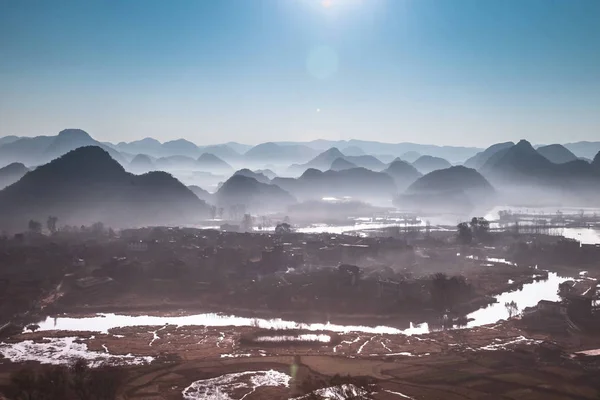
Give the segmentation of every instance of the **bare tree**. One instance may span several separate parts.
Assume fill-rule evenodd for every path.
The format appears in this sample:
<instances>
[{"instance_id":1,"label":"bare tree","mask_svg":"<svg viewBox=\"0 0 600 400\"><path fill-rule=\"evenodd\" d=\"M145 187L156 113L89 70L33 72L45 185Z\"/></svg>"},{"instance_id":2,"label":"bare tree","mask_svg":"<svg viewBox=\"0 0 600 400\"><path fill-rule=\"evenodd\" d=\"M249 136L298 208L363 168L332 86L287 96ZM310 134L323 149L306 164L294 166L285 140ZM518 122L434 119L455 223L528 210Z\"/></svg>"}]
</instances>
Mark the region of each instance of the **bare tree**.
<instances>
[{"instance_id":1,"label":"bare tree","mask_svg":"<svg viewBox=\"0 0 600 400\"><path fill-rule=\"evenodd\" d=\"M47 222L47 227L49 231L53 234L56 232L57 232L57 224L58 218L54 216L49 216Z\"/></svg>"},{"instance_id":2,"label":"bare tree","mask_svg":"<svg viewBox=\"0 0 600 400\"><path fill-rule=\"evenodd\" d=\"M510 301L512 302L507 302L505 303L505 307L508 313L509 317L509 319L513 317L514 316L518 315L519 311L518 305L517 305L515 301Z\"/></svg>"}]
</instances>

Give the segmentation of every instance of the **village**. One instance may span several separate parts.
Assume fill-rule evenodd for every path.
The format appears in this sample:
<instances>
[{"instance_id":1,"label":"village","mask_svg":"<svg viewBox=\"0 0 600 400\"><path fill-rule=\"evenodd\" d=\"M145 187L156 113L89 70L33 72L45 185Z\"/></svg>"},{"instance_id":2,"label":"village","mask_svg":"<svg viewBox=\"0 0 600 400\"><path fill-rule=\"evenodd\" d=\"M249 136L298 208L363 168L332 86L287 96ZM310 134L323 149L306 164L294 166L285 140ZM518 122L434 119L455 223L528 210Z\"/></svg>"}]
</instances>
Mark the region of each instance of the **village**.
<instances>
[{"instance_id":1,"label":"village","mask_svg":"<svg viewBox=\"0 0 600 400\"><path fill-rule=\"evenodd\" d=\"M340 372L363 376L371 360L379 358L391 366L417 357L424 366L452 357L480 357L489 350L502 350L493 357L512 358L515 350L539 358L542 350L586 371L600 366L600 311L598 307L599 247L548 234L480 231L473 222L470 241L461 240L460 229L420 232L382 230L371 234L296 233L287 223L270 233L229 232L225 230L163 227L132 229L116 232L98 227L50 235L22 234L0 241L2 273L1 334L6 347L30 341L27 353L36 354L47 341L60 348L70 336L79 338L69 346L84 344L92 356L107 353L118 363L120 358L152 359L151 365L164 371L201 365L218 372L269 360L275 365L301 357L303 368L310 373L336 375L329 363L341 358L355 360ZM7 347L0 365L0 385L10 383L9 375L19 365L8 361L16 355ZM157 398L179 398L186 373L167 383L178 390L155 387ZM376 375L380 385L393 387L396 379L382 372ZM125 367L135 376L145 376L151 367L137 366ZM61 327L61 319L80 320L79 328ZM204 363L225 358L231 360L217 368ZM152 318L151 327L134 322L136 318ZM88 326L107 325L99 332L85 332ZM127 398L147 398L133 389ZM131 322L110 322L122 315ZM46 361L62 362L51 354ZM417 399L422 387L412 393Z\"/></svg>"}]
</instances>

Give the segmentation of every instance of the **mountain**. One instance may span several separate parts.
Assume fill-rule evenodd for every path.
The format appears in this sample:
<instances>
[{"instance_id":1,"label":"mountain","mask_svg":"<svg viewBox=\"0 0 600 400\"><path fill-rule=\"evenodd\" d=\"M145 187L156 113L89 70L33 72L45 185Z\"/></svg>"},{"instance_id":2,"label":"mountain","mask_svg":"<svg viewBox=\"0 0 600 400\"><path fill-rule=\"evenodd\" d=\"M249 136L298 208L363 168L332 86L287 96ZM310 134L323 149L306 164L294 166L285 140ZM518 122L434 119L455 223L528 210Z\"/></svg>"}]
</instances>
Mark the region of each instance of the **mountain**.
<instances>
[{"instance_id":1,"label":"mountain","mask_svg":"<svg viewBox=\"0 0 600 400\"><path fill-rule=\"evenodd\" d=\"M300 165L296 164L292 165L289 169L291 173L302 173L308 169L317 169L323 171L329 169L332 163L338 158L345 158L345 155L341 153L338 149L334 147L327 150L319 154L312 159L306 163Z\"/></svg>"},{"instance_id":2,"label":"mountain","mask_svg":"<svg viewBox=\"0 0 600 400\"><path fill-rule=\"evenodd\" d=\"M155 161L156 167L162 170L192 170L197 169L197 160L191 157L182 155L171 155L173 156L161 157Z\"/></svg>"},{"instance_id":3,"label":"mountain","mask_svg":"<svg viewBox=\"0 0 600 400\"><path fill-rule=\"evenodd\" d=\"M499 188L505 197L504 204L523 203L534 205L544 205L559 206L563 205L578 206L589 206L597 204L597 198L600 193L600 174L592 165L582 160L575 160L560 164L556 164L550 161L533 148L529 142L522 140L514 146L497 153L487 161L481 169L483 175Z\"/></svg>"},{"instance_id":4,"label":"mountain","mask_svg":"<svg viewBox=\"0 0 600 400\"><path fill-rule=\"evenodd\" d=\"M366 155L366 153L359 147L355 145L354 146L350 146L343 148L343 153L348 156L359 156Z\"/></svg>"},{"instance_id":5,"label":"mountain","mask_svg":"<svg viewBox=\"0 0 600 400\"><path fill-rule=\"evenodd\" d=\"M5 144L11 143L19 139L20 139L20 137L13 135L8 135L10 136L1 137L0 140L0 146L4 145Z\"/></svg>"},{"instance_id":6,"label":"mountain","mask_svg":"<svg viewBox=\"0 0 600 400\"><path fill-rule=\"evenodd\" d=\"M329 169L336 171L339 171L347 169L357 168L357 165L349 161L342 157L339 157L334 160L331 165Z\"/></svg>"},{"instance_id":7,"label":"mountain","mask_svg":"<svg viewBox=\"0 0 600 400\"><path fill-rule=\"evenodd\" d=\"M422 154L415 151L409 151L400 155L400 158L410 163L413 163L421 157L422 157Z\"/></svg>"},{"instance_id":8,"label":"mountain","mask_svg":"<svg viewBox=\"0 0 600 400\"><path fill-rule=\"evenodd\" d=\"M233 162L238 161L242 158L241 154L237 152L227 145L225 143L220 145L212 145L201 147L200 150L204 153L212 154L224 161L229 162Z\"/></svg>"},{"instance_id":9,"label":"mountain","mask_svg":"<svg viewBox=\"0 0 600 400\"><path fill-rule=\"evenodd\" d=\"M56 136L41 136L30 138L23 137L9 143L4 144L0 148L0 160L5 163L20 162L26 165L34 166L43 164L63 155L68 152L77 148L87 146L96 146L100 147L109 153L115 160L124 165L127 163L118 151L95 140L86 132L79 129L65 129Z\"/></svg>"},{"instance_id":10,"label":"mountain","mask_svg":"<svg viewBox=\"0 0 600 400\"><path fill-rule=\"evenodd\" d=\"M597 142L583 141L582 142L568 143L564 144L564 147L579 157L584 157L589 159L593 159L596 154L600 151L600 142L596 141Z\"/></svg>"},{"instance_id":11,"label":"mountain","mask_svg":"<svg viewBox=\"0 0 600 400\"><path fill-rule=\"evenodd\" d=\"M451 164L446 160L438 157L428 156L430 155L425 155L420 157L414 162L412 164L418 171L424 174L427 174L435 170L450 168Z\"/></svg>"},{"instance_id":12,"label":"mountain","mask_svg":"<svg viewBox=\"0 0 600 400\"><path fill-rule=\"evenodd\" d=\"M164 156L185 156L193 158L198 158L200 151L197 145L187 140L183 139L178 139L163 143L162 147L162 151Z\"/></svg>"},{"instance_id":13,"label":"mountain","mask_svg":"<svg viewBox=\"0 0 600 400\"><path fill-rule=\"evenodd\" d=\"M78 225L87 225L100 221L111 227L127 227L147 225L159 225L188 224L207 215L207 206L182 184L170 175L163 172L153 172L138 176L128 173L104 150L96 146L89 146L76 149L28 173L16 183L0 191L0 225L9 230L25 230L30 218L44 223L49 216L57 216L60 224Z\"/></svg>"},{"instance_id":14,"label":"mountain","mask_svg":"<svg viewBox=\"0 0 600 400\"><path fill-rule=\"evenodd\" d=\"M600 150L595 156L591 164L596 170L600 170Z\"/></svg>"},{"instance_id":15,"label":"mountain","mask_svg":"<svg viewBox=\"0 0 600 400\"><path fill-rule=\"evenodd\" d=\"M24 137L12 142L0 146L0 159L3 164L7 165L11 163L18 162L31 166L40 164L45 151L55 138L54 136L39 136L35 137Z\"/></svg>"},{"instance_id":16,"label":"mountain","mask_svg":"<svg viewBox=\"0 0 600 400\"><path fill-rule=\"evenodd\" d=\"M269 178L265 175L261 173L254 172L246 168L239 170L234 173L233 176L237 176L238 175L247 177L252 178L258 181L259 182L266 184L270 184L271 182Z\"/></svg>"},{"instance_id":17,"label":"mountain","mask_svg":"<svg viewBox=\"0 0 600 400\"><path fill-rule=\"evenodd\" d=\"M498 152L514 146L513 142L496 143L485 150L478 153L464 162L463 166L470 168L480 169L488 160Z\"/></svg>"},{"instance_id":18,"label":"mountain","mask_svg":"<svg viewBox=\"0 0 600 400\"><path fill-rule=\"evenodd\" d=\"M510 179L514 178L516 174L525 176L546 175L553 170L553 163L536 151L527 140L522 140L515 145L497 152L481 167L481 171L485 174L496 175L496 177L507 177Z\"/></svg>"},{"instance_id":19,"label":"mountain","mask_svg":"<svg viewBox=\"0 0 600 400\"><path fill-rule=\"evenodd\" d=\"M122 152L125 152L133 154L147 154L156 157L162 156L162 143L155 139L151 138L146 138L137 141L133 141L129 143L121 142L115 145L116 149Z\"/></svg>"},{"instance_id":20,"label":"mountain","mask_svg":"<svg viewBox=\"0 0 600 400\"><path fill-rule=\"evenodd\" d=\"M393 180L388 174L376 172L363 168L354 168L340 171L328 170L324 172L312 168L307 170L298 178L275 178L272 182L288 191L298 198L304 200L321 199L325 197L350 197L366 201L385 202L390 200L397 189Z\"/></svg>"},{"instance_id":21,"label":"mountain","mask_svg":"<svg viewBox=\"0 0 600 400\"><path fill-rule=\"evenodd\" d=\"M382 172L387 174L393 178L396 185L399 191L402 192L410 185L422 176L422 175L415 167L408 163L399 159L397 159L388 165L389 166L384 170Z\"/></svg>"},{"instance_id":22,"label":"mountain","mask_svg":"<svg viewBox=\"0 0 600 400\"><path fill-rule=\"evenodd\" d=\"M353 163L359 167L361 167L377 171L383 170L386 166L385 164L375 157L371 155L363 155L359 156L346 156L346 160Z\"/></svg>"},{"instance_id":23,"label":"mountain","mask_svg":"<svg viewBox=\"0 0 600 400\"><path fill-rule=\"evenodd\" d=\"M371 141L357 140L345 140L335 141L318 139L310 142L278 142L278 144L302 144L317 150L322 151L332 147L344 149L348 147L355 146L359 148L367 154L392 154L410 162L416 160L417 157L413 160L403 155L408 152L414 152L443 158L453 162L462 162L483 149L479 148L471 147L442 146L411 143L387 143Z\"/></svg>"},{"instance_id":24,"label":"mountain","mask_svg":"<svg viewBox=\"0 0 600 400\"><path fill-rule=\"evenodd\" d=\"M187 187L201 200L209 204L213 204L215 200L214 195L198 186L194 185L191 185Z\"/></svg>"},{"instance_id":25,"label":"mountain","mask_svg":"<svg viewBox=\"0 0 600 400\"><path fill-rule=\"evenodd\" d=\"M256 174L261 174L265 176L269 179L273 179L278 176L277 175L276 173L269 169L261 169L253 171Z\"/></svg>"},{"instance_id":26,"label":"mountain","mask_svg":"<svg viewBox=\"0 0 600 400\"><path fill-rule=\"evenodd\" d=\"M138 173L142 173L154 170L155 166L151 159L148 155L144 154L137 154L132 160L129 165L131 171Z\"/></svg>"},{"instance_id":27,"label":"mountain","mask_svg":"<svg viewBox=\"0 0 600 400\"><path fill-rule=\"evenodd\" d=\"M0 190L18 181L29 171L24 164L20 163L12 163L7 166L0 169Z\"/></svg>"},{"instance_id":28,"label":"mountain","mask_svg":"<svg viewBox=\"0 0 600 400\"><path fill-rule=\"evenodd\" d=\"M296 199L289 193L275 185L258 182L256 179L242 175L234 175L223 184L215 194L215 201L219 207L230 207L238 205L244 205L246 210L250 212L262 212L284 210L288 206L295 203Z\"/></svg>"},{"instance_id":29,"label":"mountain","mask_svg":"<svg viewBox=\"0 0 600 400\"><path fill-rule=\"evenodd\" d=\"M270 163L288 164L296 162L304 162L312 157L316 154L316 151L304 145L297 144L293 145L282 145L271 142L267 142L256 146L247 151L244 155L245 161L256 163L263 165Z\"/></svg>"},{"instance_id":30,"label":"mountain","mask_svg":"<svg viewBox=\"0 0 600 400\"><path fill-rule=\"evenodd\" d=\"M245 154L248 150L252 148L253 146L236 142L228 142L224 144L239 154Z\"/></svg>"},{"instance_id":31,"label":"mountain","mask_svg":"<svg viewBox=\"0 0 600 400\"><path fill-rule=\"evenodd\" d=\"M563 164L568 162L577 160L578 157L562 145L558 144L553 144L551 145L543 146L536 148L537 152L553 163L556 164Z\"/></svg>"},{"instance_id":32,"label":"mountain","mask_svg":"<svg viewBox=\"0 0 600 400\"><path fill-rule=\"evenodd\" d=\"M489 203L495 194L495 190L489 182L476 170L462 166L456 166L445 169L436 170L421 177L408 187L404 195L399 196L395 201L396 206L425 212L467 213L476 207L481 207Z\"/></svg>"},{"instance_id":33,"label":"mountain","mask_svg":"<svg viewBox=\"0 0 600 400\"><path fill-rule=\"evenodd\" d=\"M224 172L234 170L231 166L216 155L209 153L204 153L197 159L197 166L199 169L214 172Z\"/></svg>"},{"instance_id":34,"label":"mountain","mask_svg":"<svg viewBox=\"0 0 600 400\"><path fill-rule=\"evenodd\" d=\"M124 166L128 162L120 155L118 151L95 140L86 132L80 129L66 129L61 131L47 147L42 158L42 162L48 162L78 148L88 146L97 146L108 152L110 156Z\"/></svg>"}]
</instances>

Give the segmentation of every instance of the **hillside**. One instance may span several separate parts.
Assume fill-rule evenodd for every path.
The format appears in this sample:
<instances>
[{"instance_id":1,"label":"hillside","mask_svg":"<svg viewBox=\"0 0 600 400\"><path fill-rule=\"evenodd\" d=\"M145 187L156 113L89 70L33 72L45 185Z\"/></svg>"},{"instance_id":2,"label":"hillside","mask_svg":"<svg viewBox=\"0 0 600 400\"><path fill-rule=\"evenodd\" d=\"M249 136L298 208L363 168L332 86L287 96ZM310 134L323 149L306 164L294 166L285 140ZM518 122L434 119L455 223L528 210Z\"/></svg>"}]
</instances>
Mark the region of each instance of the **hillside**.
<instances>
[{"instance_id":1,"label":"hillside","mask_svg":"<svg viewBox=\"0 0 600 400\"><path fill-rule=\"evenodd\" d=\"M209 204L213 204L215 200L214 195L209 192L206 190L198 186L194 185L187 186L199 199L204 201Z\"/></svg>"},{"instance_id":2,"label":"hillside","mask_svg":"<svg viewBox=\"0 0 600 400\"><path fill-rule=\"evenodd\" d=\"M379 171L385 168L386 166L382 161L371 155L363 155L359 156L346 156L346 160L354 164L359 167L365 168L376 171Z\"/></svg>"},{"instance_id":3,"label":"hillside","mask_svg":"<svg viewBox=\"0 0 600 400\"><path fill-rule=\"evenodd\" d=\"M59 158L28 173L18 182L0 191L0 225L9 230L25 230L30 219L45 221L50 215L58 217L60 224L78 225L89 224L100 221L111 227L127 227L145 225L166 225L188 223L207 215L207 206L182 184L170 175L163 172L153 172L139 176L129 174L105 151L99 147L91 146L76 149Z\"/></svg>"},{"instance_id":4,"label":"hillside","mask_svg":"<svg viewBox=\"0 0 600 400\"><path fill-rule=\"evenodd\" d=\"M180 155L171 155L173 156L162 157L156 160L155 163L156 167L162 170L192 170L197 169L197 161L193 158L188 156Z\"/></svg>"},{"instance_id":5,"label":"hillside","mask_svg":"<svg viewBox=\"0 0 600 400\"><path fill-rule=\"evenodd\" d=\"M204 153L197 159L197 167L202 170L220 172L230 171L233 170L232 166L217 156L213 154L209 153Z\"/></svg>"},{"instance_id":6,"label":"hillside","mask_svg":"<svg viewBox=\"0 0 600 400\"><path fill-rule=\"evenodd\" d=\"M259 182L266 184L270 184L271 182L269 178L265 175L261 173L257 172L254 172L246 168L239 170L234 173L233 176L239 175L255 179Z\"/></svg>"},{"instance_id":7,"label":"hillside","mask_svg":"<svg viewBox=\"0 0 600 400\"><path fill-rule=\"evenodd\" d=\"M408 163L399 159L394 161L385 169L382 172L387 174L393 178L397 187L400 192L402 192L410 185L422 176L422 175L415 167Z\"/></svg>"},{"instance_id":8,"label":"hillside","mask_svg":"<svg viewBox=\"0 0 600 400\"><path fill-rule=\"evenodd\" d=\"M276 144L271 142L267 142L258 145L250 149L244 154L244 158L246 161L251 163L265 165L269 163L288 164L296 162L304 162L312 157L316 154L316 151L304 145L299 144L289 145Z\"/></svg>"},{"instance_id":9,"label":"hillside","mask_svg":"<svg viewBox=\"0 0 600 400\"><path fill-rule=\"evenodd\" d=\"M215 201L219 207L230 207L240 205L244 205L247 212L258 212L277 211L285 210L288 205L296 203L296 199L289 193L275 185L258 182L256 179L242 175L234 175L225 182L215 194Z\"/></svg>"},{"instance_id":10,"label":"hillside","mask_svg":"<svg viewBox=\"0 0 600 400\"><path fill-rule=\"evenodd\" d=\"M23 164L19 163L12 163L0 169L0 190L16 182L22 178L29 170Z\"/></svg>"},{"instance_id":11,"label":"hillside","mask_svg":"<svg viewBox=\"0 0 600 400\"><path fill-rule=\"evenodd\" d=\"M117 161L123 165L128 164L118 151L95 140L86 132L80 129L64 129L55 136L41 136L30 138L23 137L11 142L5 144L0 147L0 160L6 163L19 162L29 166L35 166L46 163L65 154L70 151L80 147L89 146L98 146L106 151Z\"/></svg>"},{"instance_id":12,"label":"hillside","mask_svg":"<svg viewBox=\"0 0 600 400\"><path fill-rule=\"evenodd\" d=\"M578 160L577 156L570 151L562 145L558 144L551 144L553 145L542 146L537 148L537 152L553 163L556 164L563 164L568 162Z\"/></svg>"},{"instance_id":13,"label":"hillside","mask_svg":"<svg viewBox=\"0 0 600 400\"><path fill-rule=\"evenodd\" d=\"M331 165L329 169L336 171L339 171L347 169L355 168L358 166L342 157L339 157L334 160Z\"/></svg>"},{"instance_id":14,"label":"hillside","mask_svg":"<svg viewBox=\"0 0 600 400\"><path fill-rule=\"evenodd\" d=\"M339 171L329 170L322 172L316 169L308 169L298 179L288 178L275 178L272 182L287 190L299 199L305 200L320 199L327 197L350 197L361 200L382 202L391 199L397 189L393 179L387 174L373 171L363 168L353 168Z\"/></svg>"},{"instance_id":15,"label":"hillside","mask_svg":"<svg viewBox=\"0 0 600 400\"><path fill-rule=\"evenodd\" d=\"M429 155L425 155L420 157L414 162L412 164L417 170L423 174L427 174L435 170L444 169L451 167L451 164L446 160L442 158L430 156Z\"/></svg>"},{"instance_id":16,"label":"hillside","mask_svg":"<svg viewBox=\"0 0 600 400\"><path fill-rule=\"evenodd\" d=\"M479 169L492 157L497 153L501 151L509 148L515 145L513 142L496 143L485 150L478 153L464 162L463 166L470 168Z\"/></svg>"},{"instance_id":17,"label":"hillside","mask_svg":"<svg viewBox=\"0 0 600 400\"><path fill-rule=\"evenodd\" d=\"M154 163L148 155L144 154L137 154L132 160L129 164L130 170L136 173L141 173L151 171L155 169Z\"/></svg>"},{"instance_id":18,"label":"hillside","mask_svg":"<svg viewBox=\"0 0 600 400\"><path fill-rule=\"evenodd\" d=\"M437 170L423 176L409 186L404 195L399 196L395 201L395 205L402 208L406 208L416 211L428 212L457 213L465 216L476 207L482 207L489 203L495 195L495 191L491 184L476 170L462 166L456 166L445 169Z\"/></svg>"}]
</instances>

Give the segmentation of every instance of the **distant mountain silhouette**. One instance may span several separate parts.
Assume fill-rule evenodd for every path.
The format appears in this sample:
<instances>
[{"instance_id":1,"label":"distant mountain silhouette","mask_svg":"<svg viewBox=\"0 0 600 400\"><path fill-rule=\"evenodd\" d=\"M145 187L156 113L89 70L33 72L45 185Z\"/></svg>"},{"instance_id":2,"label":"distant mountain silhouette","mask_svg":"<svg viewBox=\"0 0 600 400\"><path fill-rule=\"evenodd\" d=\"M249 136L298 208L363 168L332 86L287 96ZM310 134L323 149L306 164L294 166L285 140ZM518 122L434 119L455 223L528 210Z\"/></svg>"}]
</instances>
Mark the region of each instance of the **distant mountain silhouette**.
<instances>
[{"instance_id":1,"label":"distant mountain silhouette","mask_svg":"<svg viewBox=\"0 0 600 400\"><path fill-rule=\"evenodd\" d=\"M423 156L422 154L415 151L409 151L400 155L400 158L410 163L413 163L421 157Z\"/></svg>"},{"instance_id":2,"label":"distant mountain silhouette","mask_svg":"<svg viewBox=\"0 0 600 400\"><path fill-rule=\"evenodd\" d=\"M24 164L20 163L13 163L0 169L0 190L18 181L29 171Z\"/></svg>"},{"instance_id":3,"label":"distant mountain silhouette","mask_svg":"<svg viewBox=\"0 0 600 400\"><path fill-rule=\"evenodd\" d=\"M398 159L390 163L388 167L381 172L389 174L394 180L399 191L402 192L423 175L416 168L408 163L399 159Z\"/></svg>"},{"instance_id":4,"label":"distant mountain silhouette","mask_svg":"<svg viewBox=\"0 0 600 400\"><path fill-rule=\"evenodd\" d=\"M336 171L340 171L346 169L357 168L357 165L349 161L342 157L339 157L334 160L331 165L329 169Z\"/></svg>"},{"instance_id":5,"label":"distant mountain silhouette","mask_svg":"<svg viewBox=\"0 0 600 400\"><path fill-rule=\"evenodd\" d=\"M196 159L200 155L200 151L197 145L187 140L183 139L178 139L163 143L162 147L162 151L165 156L184 156Z\"/></svg>"},{"instance_id":6,"label":"distant mountain silhouette","mask_svg":"<svg viewBox=\"0 0 600 400\"><path fill-rule=\"evenodd\" d=\"M578 157L562 145L558 144L551 144L553 145L542 146L537 148L537 152L553 163L558 164L563 164L568 162L577 160Z\"/></svg>"},{"instance_id":7,"label":"distant mountain silhouette","mask_svg":"<svg viewBox=\"0 0 600 400\"><path fill-rule=\"evenodd\" d=\"M283 210L288 206L295 203L296 199L289 193L275 185L258 182L256 179L242 175L234 175L225 182L223 184L215 194L216 202L220 207L229 207L237 205L244 205L247 211L254 212L259 212Z\"/></svg>"},{"instance_id":8,"label":"distant mountain silhouette","mask_svg":"<svg viewBox=\"0 0 600 400\"><path fill-rule=\"evenodd\" d=\"M277 175L277 174L270 169L258 169L260 170L255 170L254 173L259 174L261 174L265 176L269 179L273 179L278 176Z\"/></svg>"},{"instance_id":9,"label":"distant mountain silhouette","mask_svg":"<svg viewBox=\"0 0 600 400\"><path fill-rule=\"evenodd\" d=\"M556 164L550 161L533 148L529 142L521 140L518 144L497 153L487 161L481 169L482 174L502 191L506 198L506 204L517 201L522 202L526 201L530 204L548 204L591 205L597 202L596 198L600 193L600 176L592 165L582 160L576 160L560 164Z\"/></svg>"},{"instance_id":10,"label":"distant mountain silhouette","mask_svg":"<svg viewBox=\"0 0 600 400\"><path fill-rule=\"evenodd\" d=\"M309 161L303 164L295 164L289 167L289 172L295 174L302 173L309 169L317 169L323 171L328 170L333 162L338 158L346 158L344 154L334 147L327 150L319 154L313 158Z\"/></svg>"},{"instance_id":11,"label":"distant mountain silhouette","mask_svg":"<svg viewBox=\"0 0 600 400\"><path fill-rule=\"evenodd\" d=\"M315 155L316 151L304 145L283 145L267 142L258 145L250 149L243 155L246 161L263 165L270 163L283 163L288 164L296 162L304 162Z\"/></svg>"},{"instance_id":12,"label":"distant mountain silhouette","mask_svg":"<svg viewBox=\"0 0 600 400\"><path fill-rule=\"evenodd\" d=\"M16 162L20 162L30 166L34 166L46 163L65 154L70 151L80 147L89 146L96 146L100 147L109 153L115 160L124 165L128 162L122 157L118 151L93 139L88 133L80 129L65 129L56 136L40 136L32 138L20 138L14 141L5 144L0 147L0 159L7 163Z\"/></svg>"},{"instance_id":13,"label":"distant mountain silhouette","mask_svg":"<svg viewBox=\"0 0 600 400\"><path fill-rule=\"evenodd\" d=\"M155 166L153 162L149 156L145 154L137 154L132 160L129 165L131 171L138 173L142 173L150 171L155 170Z\"/></svg>"},{"instance_id":14,"label":"distant mountain silhouette","mask_svg":"<svg viewBox=\"0 0 600 400\"><path fill-rule=\"evenodd\" d=\"M418 171L424 174L427 174L435 170L444 169L451 167L451 164L446 160L438 157L428 156L430 155L425 155L420 157L414 162L412 164Z\"/></svg>"},{"instance_id":15,"label":"distant mountain silhouette","mask_svg":"<svg viewBox=\"0 0 600 400\"><path fill-rule=\"evenodd\" d=\"M44 152L43 162L48 162L78 148L88 146L97 146L108 152L111 157L123 165L127 163L125 159L120 155L118 151L95 140L86 132L80 129L65 129L60 132L49 145Z\"/></svg>"},{"instance_id":16,"label":"distant mountain silhouette","mask_svg":"<svg viewBox=\"0 0 600 400\"><path fill-rule=\"evenodd\" d=\"M14 135L10 135L8 136L0 137L0 146L4 145L5 144L11 143L21 138L19 137Z\"/></svg>"},{"instance_id":17,"label":"distant mountain silhouette","mask_svg":"<svg viewBox=\"0 0 600 400\"><path fill-rule=\"evenodd\" d=\"M495 190L489 182L476 170L462 166L455 166L446 169L436 170L420 178L408 187L404 195L399 196L395 202L397 206L421 211L434 212L467 213L477 206L482 206L488 204L495 194Z\"/></svg>"},{"instance_id":18,"label":"distant mountain silhouette","mask_svg":"<svg viewBox=\"0 0 600 400\"><path fill-rule=\"evenodd\" d=\"M343 197L348 196L357 199L368 201L390 200L397 190L393 179L387 174L373 171L363 168L356 168L338 171L328 170L324 172L312 168L307 170L298 179L288 178L275 178L272 182L288 191L298 198L304 200L321 199L325 197Z\"/></svg>"},{"instance_id":19,"label":"distant mountain silhouette","mask_svg":"<svg viewBox=\"0 0 600 400\"><path fill-rule=\"evenodd\" d=\"M204 153L212 154L225 161L226 162L235 162L241 160L242 157L241 154L236 151L229 146L225 144L219 145L212 145L201 147L200 151Z\"/></svg>"},{"instance_id":20,"label":"distant mountain silhouette","mask_svg":"<svg viewBox=\"0 0 600 400\"><path fill-rule=\"evenodd\" d=\"M579 157L585 157L583 158L593 159L596 154L600 151L600 141L593 142L587 141L581 141L583 142L567 143L563 146Z\"/></svg>"},{"instance_id":21,"label":"distant mountain silhouette","mask_svg":"<svg viewBox=\"0 0 600 400\"><path fill-rule=\"evenodd\" d=\"M269 184L271 183L270 179L265 175L261 173L254 172L246 168L239 170L234 173L233 176L239 175L247 177L252 178L262 183Z\"/></svg>"},{"instance_id":22,"label":"distant mountain silhouette","mask_svg":"<svg viewBox=\"0 0 600 400\"><path fill-rule=\"evenodd\" d=\"M155 163L156 167L162 170L193 170L198 169L197 165L197 161L193 158L188 156L178 155L171 155L173 156L162 157L156 160Z\"/></svg>"},{"instance_id":23,"label":"distant mountain silhouette","mask_svg":"<svg viewBox=\"0 0 600 400\"><path fill-rule=\"evenodd\" d=\"M186 223L203 218L207 215L207 206L182 184L170 175L163 172L153 172L138 176L127 173L105 150L95 146L76 149L59 158L28 173L18 182L0 191L0 224L3 228L14 231L26 229L28 220L32 219L44 222L50 215L58 217L59 223L73 225L89 224L99 221L113 227L126 227L146 225L166 225Z\"/></svg>"},{"instance_id":24,"label":"distant mountain silhouette","mask_svg":"<svg viewBox=\"0 0 600 400\"><path fill-rule=\"evenodd\" d=\"M361 167L376 171L380 171L386 167L386 165L374 156L370 155L363 155L361 156L345 156L346 160L360 167Z\"/></svg>"},{"instance_id":25,"label":"distant mountain silhouette","mask_svg":"<svg viewBox=\"0 0 600 400\"><path fill-rule=\"evenodd\" d=\"M600 150L595 156L591 164L595 169L600 170Z\"/></svg>"},{"instance_id":26,"label":"distant mountain silhouette","mask_svg":"<svg viewBox=\"0 0 600 400\"><path fill-rule=\"evenodd\" d=\"M144 139L127 143L125 142L121 142L116 145L117 150L133 154L147 154L155 157L159 157L163 156L162 147L162 143L155 139L151 138L144 138Z\"/></svg>"},{"instance_id":27,"label":"distant mountain silhouette","mask_svg":"<svg viewBox=\"0 0 600 400\"><path fill-rule=\"evenodd\" d=\"M441 146L420 144L412 143L387 143L371 141L357 140L356 139L335 141L319 139L308 142L276 142L279 144L283 143L288 144L302 144L317 150L322 151L334 147L340 149L344 149L351 146L355 146L361 149L367 154L392 154L410 162L415 161L418 157L412 159L404 154L412 151L420 154L419 156L423 154L439 157L455 162L462 162L483 149L479 148L471 147Z\"/></svg>"},{"instance_id":28,"label":"distant mountain silhouette","mask_svg":"<svg viewBox=\"0 0 600 400\"><path fill-rule=\"evenodd\" d=\"M209 204L214 204L215 200L214 195L198 186L194 185L187 186L199 199L204 201Z\"/></svg>"},{"instance_id":29,"label":"distant mountain silhouette","mask_svg":"<svg viewBox=\"0 0 600 400\"><path fill-rule=\"evenodd\" d=\"M464 162L464 166L470 168L480 169L488 160L498 152L514 146L513 142L496 143L485 150L478 153Z\"/></svg>"},{"instance_id":30,"label":"distant mountain silhouette","mask_svg":"<svg viewBox=\"0 0 600 400\"><path fill-rule=\"evenodd\" d=\"M549 174L553 169L553 163L536 151L529 142L525 140L521 140L516 145L497 152L482 166L481 170L486 174L496 175L498 177L507 177L511 179L515 177L514 174L534 176L538 175L543 176Z\"/></svg>"},{"instance_id":31,"label":"distant mountain silhouette","mask_svg":"<svg viewBox=\"0 0 600 400\"><path fill-rule=\"evenodd\" d=\"M229 171L233 170L232 166L217 156L213 154L209 153L204 153L197 159L197 167L201 170L209 171L214 172L222 172Z\"/></svg>"},{"instance_id":32,"label":"distant mountain silhouette","mask_svg":"<svg viewBox=\"0 0 600 400\"><path fill-rule=\"evenodd\" d=\"M359 156L366 155L365 151L359 147L357 146L349 146L344 148L343 149L343 153L347 156Z\"/></svg>"}]
</instances>

